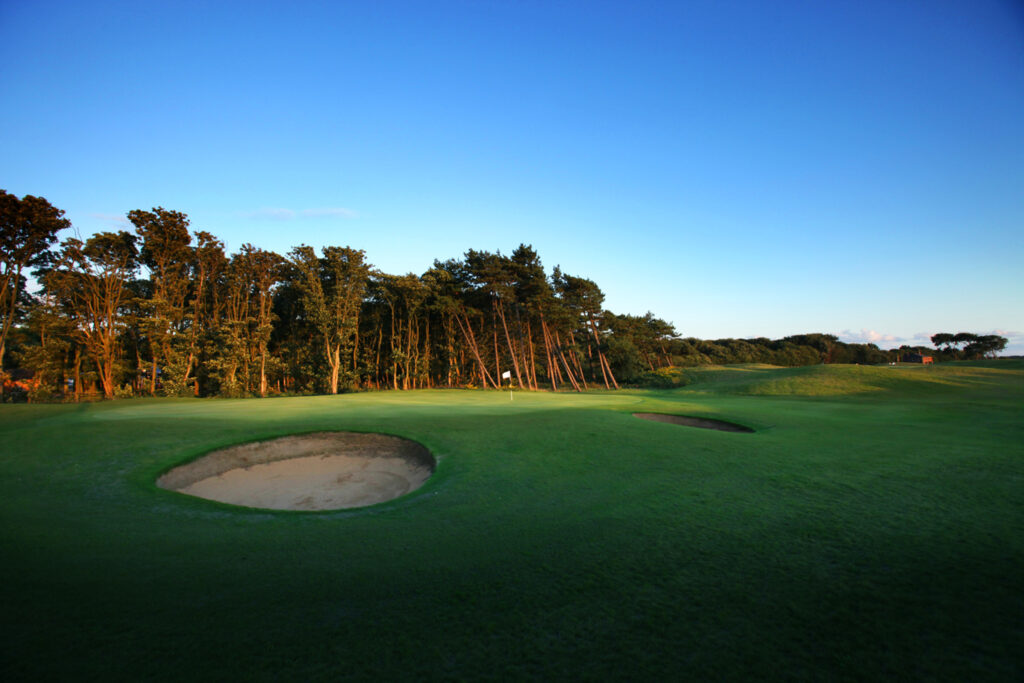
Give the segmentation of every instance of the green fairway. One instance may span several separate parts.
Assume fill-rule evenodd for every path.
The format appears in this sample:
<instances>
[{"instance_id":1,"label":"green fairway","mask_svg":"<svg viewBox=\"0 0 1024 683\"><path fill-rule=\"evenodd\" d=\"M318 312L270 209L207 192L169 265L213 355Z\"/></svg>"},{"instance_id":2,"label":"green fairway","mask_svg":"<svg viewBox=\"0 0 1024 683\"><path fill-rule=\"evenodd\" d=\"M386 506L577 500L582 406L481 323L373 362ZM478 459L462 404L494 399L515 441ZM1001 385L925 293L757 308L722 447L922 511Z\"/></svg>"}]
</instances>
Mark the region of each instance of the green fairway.
<instances>
[{"instance_id":1,"label":"green fairway","mask_svg":"<svg viewBox=\"0 0 1024 683\"><path fill-rule=\"evenodd\" d=\"M634 678L1021 680L1024 670L1024 362L1007 360L920 367L817 366L798 368L735 366L686 370L688 385L678 390L569 393L419 391L255 400L144 399L76 405L0 405L0 583L4 680L157 679ZM439 459L435 476L409 496L368 508L318 513L276 512L233 507L158 489L153 482L166 469L223 445L317 430L377 431L420 441ZM730 421L751 427L755 433L730 433L638 420L632 412L668 413Z\"/></svg>"}]
</instances>

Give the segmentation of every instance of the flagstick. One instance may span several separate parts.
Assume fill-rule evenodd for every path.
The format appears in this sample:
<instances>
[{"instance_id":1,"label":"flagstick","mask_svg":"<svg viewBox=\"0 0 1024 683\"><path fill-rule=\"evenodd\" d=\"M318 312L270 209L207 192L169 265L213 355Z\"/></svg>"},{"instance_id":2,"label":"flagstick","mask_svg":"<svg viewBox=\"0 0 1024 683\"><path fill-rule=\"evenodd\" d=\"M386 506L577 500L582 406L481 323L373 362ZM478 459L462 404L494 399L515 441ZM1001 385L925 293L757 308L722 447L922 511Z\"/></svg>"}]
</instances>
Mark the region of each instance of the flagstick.
<instances>
[{"instance_id":1,"label":"flagstick","mask_svg":"<svg viewBox=\"0 0 1024 683\"><path fill-rule=\"evenodd\" d=\"M513 386L512 382L511 371L507 371L502 374L502 379L507 378L509 379L510 401L514 400L513 399Z\"/></svg>"}]
</instances>

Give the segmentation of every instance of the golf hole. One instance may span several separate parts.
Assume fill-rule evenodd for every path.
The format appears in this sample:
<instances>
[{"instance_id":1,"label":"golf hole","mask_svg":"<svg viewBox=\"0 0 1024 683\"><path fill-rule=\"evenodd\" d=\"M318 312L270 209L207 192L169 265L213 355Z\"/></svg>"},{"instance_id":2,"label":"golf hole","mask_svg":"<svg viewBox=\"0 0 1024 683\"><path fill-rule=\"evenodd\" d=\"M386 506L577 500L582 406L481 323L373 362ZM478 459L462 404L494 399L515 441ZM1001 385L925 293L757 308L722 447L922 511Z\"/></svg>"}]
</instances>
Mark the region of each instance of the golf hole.
<instances>
[{"instance_id":1,"label":"golf hole","mask_svg":"<svg viewBox=\"0 0 1024 683\"><path fill-rule=\"evenodd\" d=\"M646 420L714 430L734 432L751 433L755 430L745 426L725 421L706 418L700 418L677 415L653 413L633 413L634 417Z\"/></svg>"},{"instance_id":2,"label":"golf hole","mask_svg":"<svg viewBox=\"0 0 1024 683\"><path fill-rule=\"evenodd\" d=\"M418 489L433 473L437 462L428 450L416 442L389 435L347 432L320 432L236 445L215 451L163 474L156 482L159 487L189 495L230 504L255 508L314 511L362 507L394 499Z\"/></svg>"}]
</instances>

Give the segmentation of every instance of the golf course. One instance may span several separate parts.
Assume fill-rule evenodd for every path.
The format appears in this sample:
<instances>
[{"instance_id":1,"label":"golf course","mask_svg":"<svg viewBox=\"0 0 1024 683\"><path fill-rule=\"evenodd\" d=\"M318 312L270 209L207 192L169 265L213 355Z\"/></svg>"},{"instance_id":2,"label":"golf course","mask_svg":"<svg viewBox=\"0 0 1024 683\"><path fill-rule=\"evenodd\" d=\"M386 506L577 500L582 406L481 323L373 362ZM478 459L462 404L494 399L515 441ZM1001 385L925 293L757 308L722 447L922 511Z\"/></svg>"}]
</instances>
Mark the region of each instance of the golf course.
<instances>
[{"instance_id":1,"label":"golf course","mask_svg":"<svg viewBox=\"0 0 1024 683\"><path fill-rule=\"evenodd\" d=\"M75 404L0 405L0 615L3 680L378 680L443 679L1020 680L1024 673L1024 361L999 359L920 366L819 365L793 368L740 365L687 368L681 389L571 392L460 390L391 391L261 399L142 398ZM324 511L273 510L231 505L161 488L156 481L174 468L237 444L328 432L382 433L422 445L437 464L417 489L381 504ZM681 416L749 428L733 431L635 417L633 413Z\"/></svg>"}]
</instances>

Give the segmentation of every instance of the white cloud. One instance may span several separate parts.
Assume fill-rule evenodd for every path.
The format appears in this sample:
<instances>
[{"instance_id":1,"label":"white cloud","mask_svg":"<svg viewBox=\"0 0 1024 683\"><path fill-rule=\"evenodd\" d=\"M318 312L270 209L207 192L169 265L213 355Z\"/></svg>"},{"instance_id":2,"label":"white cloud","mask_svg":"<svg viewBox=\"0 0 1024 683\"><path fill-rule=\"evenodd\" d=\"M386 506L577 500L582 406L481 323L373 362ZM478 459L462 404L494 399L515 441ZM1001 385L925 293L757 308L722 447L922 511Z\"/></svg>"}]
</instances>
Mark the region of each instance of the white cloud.
<instances>
[{"instance_id":1,"label":"white cloud","mask_svg":"<svg viewBox=\"0 0 1024 683\"><path fill-rule=\"evenodd\" d=\"M861 329L858 333L847 329L840 332L839 336L842 341L850 343L881 343L900 342L905 341L905 338L894 335L881 333L874 330Z\"/></svg>"},{"instance_id":2,"label":"white cloud","mask_svg":"<svg viewBox=\"0 0 1024 683\"><path fill-rule=\"evenodd\" d=\"M90 217L113 224L119 227L126 227L130 224L125 215L100 213L90 213Z\"/></svg>"},{"instance_id":3,"label":"white cloud","mask_svg":"<svg viewBox=\"0 0 1024 683\"><path fill-rule=\"evenodd\" d=\"M287 221L310 218L329 218L352 219L358 216L356 211L342 207L331 207L311 208L296 210L278 207L266 207L253 211L247 212L243 214L250 218L268 220Z\"/></svg>"},{"instance_id":4,"label":"white cloud","mask_svg":"<svg viewBox=\"0 0 1024 683\"><path fill-rule=\"evenodd\" d=\"M328 207L326 208L321 208L305 209L301 211L302 215L310 217L334 217L350 219L358 217L358 213L348 208L340 207Z\"/></svg>"},{"instance_id":5,"label":"white cloud","mask_svg":"<svg viewBox=\"0 0 1024 683\"><path fill-rule=\"evenodd\" d=\"M257 210L245 213L245 215L251 218L277 220L285 221L294 219L296 215L294 211L286 208L278 208L266 207Z\"/></svg>"}]
</instances>

